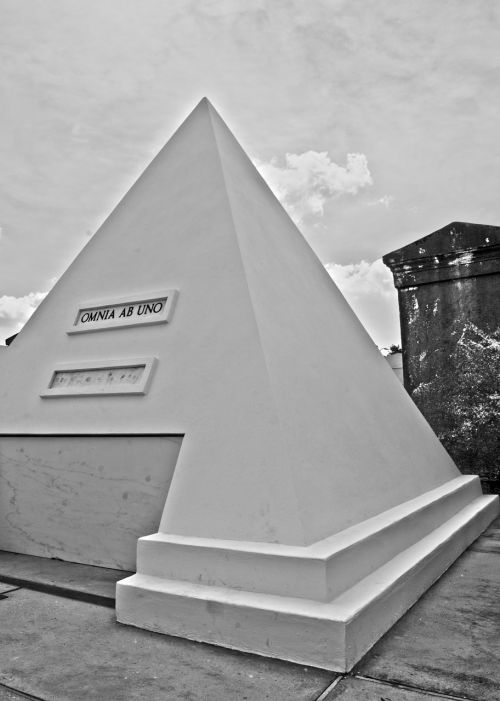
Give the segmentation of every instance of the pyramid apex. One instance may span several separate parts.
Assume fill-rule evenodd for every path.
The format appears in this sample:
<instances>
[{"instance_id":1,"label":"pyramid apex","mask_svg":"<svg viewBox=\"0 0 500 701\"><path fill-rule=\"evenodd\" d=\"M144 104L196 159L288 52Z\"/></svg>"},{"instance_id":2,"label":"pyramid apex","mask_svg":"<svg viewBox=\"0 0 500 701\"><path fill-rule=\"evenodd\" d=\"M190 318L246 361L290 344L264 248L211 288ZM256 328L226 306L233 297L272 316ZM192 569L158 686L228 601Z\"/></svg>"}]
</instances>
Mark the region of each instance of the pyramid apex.
<instances>
[{"instance_id":1,"label":"pyramid apex","mask_svg":"<svg viewBox=\"0 0 500 701\"><path fill-rule=\"evenodd\" d=\"M196 109L203 107L205 107L215 109L212 104L208 97L204 96L198 103L195 108Z\"/></svg>"},{"instance_id":2,"label":"pyramid apex","mask_svg":"<svg viewBox=\"0 0 500 701\"><path fill-rule=\"evenodd\" d=\"M199 101L195 106L188 114L184 121L188 121L191 116L201 112L207 114L207 115L211 113L218 115L218 113L216 109L208 97L204 96Z\"/></svg>"}]
</instances>

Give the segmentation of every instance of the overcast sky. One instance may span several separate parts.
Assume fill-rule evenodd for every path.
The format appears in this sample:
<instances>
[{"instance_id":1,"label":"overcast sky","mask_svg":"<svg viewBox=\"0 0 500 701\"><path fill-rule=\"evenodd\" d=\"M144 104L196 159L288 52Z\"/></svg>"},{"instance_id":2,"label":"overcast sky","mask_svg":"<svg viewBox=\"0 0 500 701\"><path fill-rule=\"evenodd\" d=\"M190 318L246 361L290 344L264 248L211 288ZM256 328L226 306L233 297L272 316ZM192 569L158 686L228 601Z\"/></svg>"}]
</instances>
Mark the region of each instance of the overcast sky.
<instances>
[{"instance_id":1,"label":"overcast sky","mask_svg":"<svg viewBox=\"0 0 500 701\"><path fill-rule=\"evenodd\" d=\"M397 301L390 274L380 261L382 255L456 220L500 225L500 3L495 0L145 0L0 0L0 341L16 331L163 144L201 98L207 95L275 191L380 347L399 341Z\"/></svg>"}]
</instances>

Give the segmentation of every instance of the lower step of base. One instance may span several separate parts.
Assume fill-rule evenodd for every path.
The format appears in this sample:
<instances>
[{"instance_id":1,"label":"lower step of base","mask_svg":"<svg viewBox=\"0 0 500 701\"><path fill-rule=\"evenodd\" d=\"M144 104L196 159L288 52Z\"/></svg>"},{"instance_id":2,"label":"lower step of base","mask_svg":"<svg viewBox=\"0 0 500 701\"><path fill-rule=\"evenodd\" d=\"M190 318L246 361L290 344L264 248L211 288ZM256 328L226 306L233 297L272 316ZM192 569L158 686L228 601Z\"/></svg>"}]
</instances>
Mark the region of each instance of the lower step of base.
<instances>
[{"instance_id":1,"label":"lower step of base","mask_svg":"<svg viewBox=\"0 0 500 701\"><path fill-rule=\"evenodd\" d=\"M158 632L341 672L348 671L454 561L472 541L476 539L498 513L498 497L484 496L476 499L439 527L328 603L303 599L195 584L190 582L138 574L118 582L116 604L118 622Z\"/></svg>"}]
</instances>

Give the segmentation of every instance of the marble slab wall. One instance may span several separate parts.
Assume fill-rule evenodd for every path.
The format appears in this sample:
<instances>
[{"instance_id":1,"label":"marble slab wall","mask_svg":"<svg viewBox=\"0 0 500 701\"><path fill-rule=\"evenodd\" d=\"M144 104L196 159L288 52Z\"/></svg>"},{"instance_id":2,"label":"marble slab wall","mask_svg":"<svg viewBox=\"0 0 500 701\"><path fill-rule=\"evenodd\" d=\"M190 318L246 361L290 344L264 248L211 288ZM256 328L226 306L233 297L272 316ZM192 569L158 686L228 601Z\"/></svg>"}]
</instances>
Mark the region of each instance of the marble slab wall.
<instances>
[{"instance_id":1,"label":"marble slab wall","mask_svg":"<svg viewBox=\"0 0 500 701\"><path fill-rule=\"evenodd\" d=\"M157 531L182 440L173 436L0 436L0 550L4 550L106 567L135 571L137 538Z\"/></svg>"}]
</instances>

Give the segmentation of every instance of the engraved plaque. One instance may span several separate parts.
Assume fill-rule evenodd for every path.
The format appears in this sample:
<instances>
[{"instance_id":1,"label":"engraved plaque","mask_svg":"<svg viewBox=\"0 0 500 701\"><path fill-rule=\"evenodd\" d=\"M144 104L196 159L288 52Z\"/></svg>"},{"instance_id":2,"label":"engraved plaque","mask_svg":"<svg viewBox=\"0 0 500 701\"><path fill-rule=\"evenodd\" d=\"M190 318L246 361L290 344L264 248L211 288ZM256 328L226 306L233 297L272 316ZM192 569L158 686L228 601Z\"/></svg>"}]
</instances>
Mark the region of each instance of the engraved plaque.
<instances>
[{"instance_id":1,"label":"engraved plaque","mask_svg":"<svg viewBox=\"0 0 500 701\"><path fill-rule=\"evenodd\" d=\"M172 316L175 302L177 295L177 290L169 290L158 294L150 294L118 299L88 303L79 307L73 325L66 333L71 334L140 325L149 325L169 322Z\"/></svg>"},{"instance_id":2,"label":"engraved plaque","mask_svg":"<svg viewBox=\"0 0 500 701\"><path fill-rule=\"evenodd\" d=\"M107 395L122 394L145 394L150 383L152 371L156 361L155 357L121 361L113 361L105 363L91 362L80 363L76 365L62 365L54 369L51 373L47 388L40 396L44 398L58 396Z\"/></svg>"},{"instance_id":3,"label":"engraved plaque","mask_svg":"<svg viewBox=\"0 0 500 701\"><path fill-rule=\"evenodd\" d=\"M55 371L50 387L94 387L113 386L120 385L123 387L136 385L143 375L145 367L144 365L139 365L120 368L112 368L81 370Z\"/></svg>"}]
</instances>

